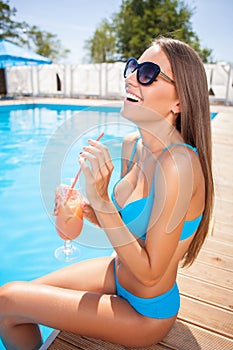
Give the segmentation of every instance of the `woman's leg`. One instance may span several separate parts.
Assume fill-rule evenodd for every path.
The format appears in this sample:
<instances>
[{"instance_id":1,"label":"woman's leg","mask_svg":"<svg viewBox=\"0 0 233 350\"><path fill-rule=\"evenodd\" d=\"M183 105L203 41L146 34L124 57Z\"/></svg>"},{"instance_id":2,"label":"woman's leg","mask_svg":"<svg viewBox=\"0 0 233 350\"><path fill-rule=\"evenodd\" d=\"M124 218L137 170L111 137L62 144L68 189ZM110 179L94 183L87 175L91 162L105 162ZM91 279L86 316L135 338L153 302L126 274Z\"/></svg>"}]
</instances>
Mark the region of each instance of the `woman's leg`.
<instances>
[{"instance_id":1,"label":"woman's leg","mask_svg":"<svg viewBox=\"0 0 233 350\"><path fill-rule=\"evenodd\" d=\"M26 283L14 283L16 284L7 286L5 305L1 304L1 313L7 315L8 319L7 328L2 327L2 337L7 349L36 349L40 344L40 339L33 328L33 324L44 324L50 327L73 332L82 335L94 337L128 346L140 346L147 345L160 341L167 333L173 324L174 319L161 320L149 319L140 315L123 299L117 296L97 293L92 292L76 291L45 285L38 285ZM30 327L20 330L23 324L30 324Z\"/></svg>"},{"instance_id":2,"label":"woman's leg","mask_svg":"<svg viewBox=\"0 0 233 350\"><path fill-rule=\"evenodd\" d=\"M103 257L87 260L70 265L64 268L51 273L36 279L29 283L43 284L55 286L59 287L64 288L83 291L91 291L103 293L107 293L114 294L115 292L114 265L113 267L114 258L110 256L106 257Z\"/></svg>"},{"instance_id":3,"label":"woman's leg","mask_svg":"<svg viewBox=\"0 0 233 350\"><path fill-rule=\"evenodd\" d=\"M87 262L88 267L86 277L80 273L85 270L85 266L81 267L76 264L74 270L71 267L61 271L61 277L59 282L59 272L46 276L31 283L24 283L18 282L9 284L0 288L0 334L8 349L38 349L41 340L35 324L43 324L56 329L66 330L83 335L100 338L107 341L119 343L128 346L137 346L150 344L161 340L167 333L174 322L175 318L164 320L149 319L140 315L123 299L115 295L114 270L112 259L107 258L104 264L104 259L94 259ZM80 272L79 278L82 289L86 284L89 288L92 280L95 283L92 291L68 289L68 286L73 285L70 280L71 276L76 289L78 289L78 275L74 277L74 271ZM65 270L70 277L65 277ZM81 277L85 277L85 281L81 281ZM57 285L60 281L63 287ZM51 285L52 281L56 286Z\"/></svg>"},{"instance_id":4,"label":"woman's leg","mask_svg":"<svg viewBox=\"0 0 233 350\"><path fill-rule=\"evenodd\" d=\"M110 272L113 259L112 257L107 257L105 258L100 258L84 261L64 268L30 282L29 284L38 284L36 285L45 284L73 290L77 290L94 291L102 293L115 293L115 285L113 273ZM0 334L8 349L13 348L6 339L17 339L19 338L26 342L26 343L30 349L30 343L35 344L41 344L41 337L38 325L31 322L27 319L25 319L21 316L11 316L7 314L8 309L5 306L6 312L4 315L1 305L10 301L10 298L14 298L14 289L16 286L16 296L17 294L17 287L18 283L10 283L0 289ZM40 305L40 299L38 296L37 304Z\"/></svg>"}]
</instances>

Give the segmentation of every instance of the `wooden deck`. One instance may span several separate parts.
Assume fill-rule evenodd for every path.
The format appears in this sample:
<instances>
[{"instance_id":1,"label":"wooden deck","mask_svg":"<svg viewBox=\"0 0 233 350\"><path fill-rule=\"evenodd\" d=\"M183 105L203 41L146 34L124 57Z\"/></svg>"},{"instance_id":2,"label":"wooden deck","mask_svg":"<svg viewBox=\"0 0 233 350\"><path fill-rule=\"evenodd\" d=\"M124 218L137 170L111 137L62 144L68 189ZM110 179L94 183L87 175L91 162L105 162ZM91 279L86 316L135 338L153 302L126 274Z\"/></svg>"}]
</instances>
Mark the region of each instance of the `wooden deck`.
<instances>
[{"instance_id":1,"label":"wooden deck","mask_svg":"<svg viewBox=\"0 0 233 350\"><path fill-rule=\"evenodd\" d=\"M147 350L163 350L167 349L180 350L233 350L233 175L233 166L232 162L233 148L233 107L212 106L212 111L219 111L219 115L212 121L213 139L213 168L215 180L215 201L213 229L199 255L195 263L189 269L180 269L178 275L178 282L181 293L181 306L178 319L173 328L165 339L157 345L136 349ZM52 344L45 347L51 350L70 350L77 349L94 350L98 349L121 350L125 349L132 350L137 348L128 348L118 345L61 331L56 337Z\"/></svg>"}]
</instances>

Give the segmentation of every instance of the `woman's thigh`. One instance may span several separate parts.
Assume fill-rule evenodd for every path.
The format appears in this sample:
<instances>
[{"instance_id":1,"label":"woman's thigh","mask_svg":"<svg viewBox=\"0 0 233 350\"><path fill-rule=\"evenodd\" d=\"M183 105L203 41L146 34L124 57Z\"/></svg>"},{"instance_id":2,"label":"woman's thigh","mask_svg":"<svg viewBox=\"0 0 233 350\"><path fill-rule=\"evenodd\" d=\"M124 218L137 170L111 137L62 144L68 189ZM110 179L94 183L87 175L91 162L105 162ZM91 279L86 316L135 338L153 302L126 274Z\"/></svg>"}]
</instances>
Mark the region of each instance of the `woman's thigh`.
<instances>
[{"instance_id":1,"label":"woman's thigh","mask_svg":"<svg viewBox=\"0 0 233 350\"><path fill-rule=\"evenodd\" d=\"M66 267L34 280L30 283L44 284L68 289L93 292L111 294L115 294L114 263L114 259L110 256L106 256L108 257L95 258L88 260L83 261Z\"/></svg>"},{"instance_id":2,"label":"woman's thigh","mask_svg":"<svg viewBox=\"0 0 233 350\"><path fill-rule=\"evenodd\" d=\"M14 325L30 324L43 324L52 328L64 330L83 335L94 337L128 346L137 346L148 345L160 341L168 332L174 322L175 318L163 320L151 319L145 317L139 314L131 307L127 301L120 297L114 295L66 289L43 284L23 283L18 282L7 285L1 293L6 295L1 306L1 311L10 321L11 317Z\"/></svg>"}]
</instances>

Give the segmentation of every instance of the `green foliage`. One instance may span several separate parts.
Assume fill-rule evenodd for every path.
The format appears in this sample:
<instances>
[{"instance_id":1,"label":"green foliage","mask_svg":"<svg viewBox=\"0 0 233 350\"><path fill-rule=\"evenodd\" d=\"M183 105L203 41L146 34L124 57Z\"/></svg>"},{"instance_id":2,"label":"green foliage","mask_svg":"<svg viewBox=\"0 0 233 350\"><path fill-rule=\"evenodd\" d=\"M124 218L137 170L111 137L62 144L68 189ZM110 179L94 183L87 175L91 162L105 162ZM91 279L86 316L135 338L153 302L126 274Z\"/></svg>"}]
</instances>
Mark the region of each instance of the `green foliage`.
<instances>
[{"instance_id":1,"label":"green foliage","mask_svg":"<svg viewBox=\"0 0 233 350\"><path fill-rule=\"evenodd\" d=\"M22 45L45 57L49 58L54 61L58 61L61 59L66 57L70 50L63 48L60 41L57 37L57 35L44 31L42 31L39 27L35 26L31 26L25 22L18 22L14 20L14 18L17 12L16 8L11 8L9 4L9 0L0 0L0 38L3 39L10 40L13 42L22 46Z\"/></svg>"},{"instance_id":2,"label":"green foliage","mask_svg":"<svg viewBox=\"0 0 233 350\"><path fill-rule=\"evenodd\" d=\"M112 18L112 22L108 22L108 27L111 28L111 37L114 44L108 52L107 61L113 61L117 59L125 60L130 56L138 57L150 44L153 39L161 35L183 40L192 46L200 55L206 63L212 51L206 48L201 49L199 39L192 29L191 20L194 10L188 7L183 1L177 0L122 0L121 7L119 13L114 14ZM98 55L98 62L102 62L106 61L106 55L103 54L106 52L106 45L109 38L106 34L104 24L105 20L97 29L94 35L89 41L89 46L91 59L95 62ZM97 32L99 37L105 38L105 40L97 40Z\"/></svg>"},{"instance_id":3,"label":"green foliage","mask_svg":"<svg viewBox=\"0 0 233 350\"><path fill-rule=\"evenodd\" d=\"M56 35L45 31L41 31L40 27L34 26L30 26L24 23L24 30L26 38L21 38L21 43L27 46L28 48L45 57L47 57L54 61L57 61L61 59L66 57L69 52L69 50L62 48L60 40L58 39Z\"/></svg>"},{"instance_id":4,"label":"green foliage","mask_svg":"<svg viewBox=\"0 0 233 350\"><path fill-rule=\"evenodd\" d=\"M20 30L22 30L22 24L13 20L13 18L15 15L17 11L15 8L10 8L8 0L4 1L0 1L0 39L7 39L9 40L16 39L16 40L20 38Z\"/></svg>"},{"instance_id":5,"label":"green foliage","mask_svg":"<svg viewBox=\"0 0 233 350\"><path fill-rule=\"evenodd\" d=\"M114 57L116 52L116 41L114 28L113 26L108 20L104 19L100 25L96 29L92 39L88 40L86 43L86 49L89 50L92 62L97 63L106 62L110 62L114 61Z\"/></svg>"}]
</instances>

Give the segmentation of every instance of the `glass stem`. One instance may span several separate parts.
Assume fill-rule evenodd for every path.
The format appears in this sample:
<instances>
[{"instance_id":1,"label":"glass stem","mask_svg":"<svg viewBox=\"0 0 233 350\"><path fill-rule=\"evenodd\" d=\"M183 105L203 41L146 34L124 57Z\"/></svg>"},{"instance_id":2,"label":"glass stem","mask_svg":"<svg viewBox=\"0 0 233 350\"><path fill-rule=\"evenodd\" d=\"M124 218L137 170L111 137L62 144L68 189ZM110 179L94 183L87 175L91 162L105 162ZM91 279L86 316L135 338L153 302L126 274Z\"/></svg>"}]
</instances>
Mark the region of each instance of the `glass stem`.
<instances>
[{"instance_id":1,"label":"glass stem","mask_svg":"<svg viewBox=\"0 0 233 350\"><path fill-rule=\"evenodd\" d=\"M64 253L68 255L71 254L72 250L72 241L70 240L66 240L64 243Z\"/></svg>"}]
</instances>

